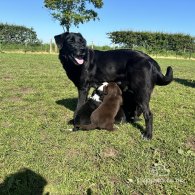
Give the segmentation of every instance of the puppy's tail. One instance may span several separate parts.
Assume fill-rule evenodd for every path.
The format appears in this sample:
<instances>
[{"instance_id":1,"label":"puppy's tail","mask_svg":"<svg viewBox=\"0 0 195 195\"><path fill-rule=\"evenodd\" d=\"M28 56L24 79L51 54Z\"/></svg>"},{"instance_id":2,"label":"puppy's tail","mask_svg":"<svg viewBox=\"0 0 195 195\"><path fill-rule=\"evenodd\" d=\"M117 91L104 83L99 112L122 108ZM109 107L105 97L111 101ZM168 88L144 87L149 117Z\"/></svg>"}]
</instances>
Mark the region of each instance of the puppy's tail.
<instances>
[{"instance_id":1,"label":"puppy's tail","mask_svg":"<svg viewBox=\"0 0 195 195\"><path fill-rule=\"evenodd\" d=\"M77 128L81 130L92 130L97 128L97 126L93 124L88 124L90 125L76 125L76 129Z\"/></svg>"},{"instance_id":2,"label":"puppy's tail","mask_svg":"<svg viewBox=\"0 0 195 195\"><path fill-rule=\"evenodd\" d=\"M173 70L171 66L169 66L168 68L167 66L167 71L165 76L159 71L157 71L156 85L162 86L167 85L173 81Z\"/></svg>"}]
</instances>

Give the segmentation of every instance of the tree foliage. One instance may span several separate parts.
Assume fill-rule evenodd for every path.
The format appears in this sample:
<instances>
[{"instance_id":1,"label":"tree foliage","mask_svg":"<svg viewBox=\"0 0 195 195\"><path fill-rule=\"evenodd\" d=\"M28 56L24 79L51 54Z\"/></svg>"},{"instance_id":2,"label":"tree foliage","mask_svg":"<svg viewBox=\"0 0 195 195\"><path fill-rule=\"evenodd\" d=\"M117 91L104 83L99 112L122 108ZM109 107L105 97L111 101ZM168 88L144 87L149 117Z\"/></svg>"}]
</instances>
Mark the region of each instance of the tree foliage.
<instances>
[{"instance_id":1,"label":"tree foliage","mask_svg":"<svg viewBox=\"0 0 195 195\"><path fill-rule=\"evenodd\" d=\"M184 52L187 50L191 50L192 52L195 47L195 37L190 36L190 35L179 33L174 34L157 32L145 32L125 31L117 31L113 32L107 33L109 37L114 44L118 44L124 47L133 48L139 47L143 47L150 51L152 50L155 51L171 51Z\"/></svg>"},{"instance_id":2,"label":"tree foliage","mask_svg":"<svg viewBox=\"0 0 195 195\"><path fill-rule=\"evenodd\" d=\"M103 0L44 0L44 3L45 7L51 10L51 15L52 15L54 19L58 20L63 27L65 27L68 32L69 32L70 28L73 23L77 28L79 24L82 23L82 24L91 20L94 20L98 18L98 16L97 12L92 9L88 8L92 3L95 8L101 8L103 5Z\"/></svg>"},{"instance_id":3,"label":"tree foliage","mask_svg":"<svg viewBox=\"0 0 195 195\"><path fill-rule=\"evenodd\" d=\"M0 43L7 44L40 44L40 41L38 40L36 32L32 29L34 28L28 28L23 26L13 25L5 24L1 23L0 26Z\"/></svg>"}]
</instances>

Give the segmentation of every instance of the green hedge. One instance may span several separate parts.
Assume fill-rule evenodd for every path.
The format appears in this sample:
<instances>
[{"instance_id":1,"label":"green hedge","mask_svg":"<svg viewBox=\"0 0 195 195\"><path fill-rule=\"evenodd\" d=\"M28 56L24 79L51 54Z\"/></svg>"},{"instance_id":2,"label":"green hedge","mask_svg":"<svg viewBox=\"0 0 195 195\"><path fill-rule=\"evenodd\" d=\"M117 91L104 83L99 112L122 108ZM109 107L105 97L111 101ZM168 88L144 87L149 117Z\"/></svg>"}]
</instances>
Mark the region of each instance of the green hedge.
<instances>
[{"instance_id":1,"label":"green hedge","mask_svg":"<svg viewBox=\"0 0 195 195\"><path fill-rule=\"evenodd\" d=\"M121 47L129 48L133 49L142 48L142 50L145 50L152 53L160 53L160 52L164 53L172 51L179 54L184 53L194 53L195 43L195 37L190 36L190 35L179 33L173 34L157 32L145 32L125 31L115 31L113 32L107 33L108 37L111 39L112 43L117 44Z\"/></svg>"},{"instance_id":2,"label":"green hedge","mask_svg":"<svg viewBox=\"0 0 195 195\"><path fill-rule=\"evenodd\" d=\"M34 28L28 28L24 26L13 25L0 23L0 43L3 44L37 44L41 44L41 41L37 38L37 34L36 33L33 29Z\"/></svg>"}]
</instances>

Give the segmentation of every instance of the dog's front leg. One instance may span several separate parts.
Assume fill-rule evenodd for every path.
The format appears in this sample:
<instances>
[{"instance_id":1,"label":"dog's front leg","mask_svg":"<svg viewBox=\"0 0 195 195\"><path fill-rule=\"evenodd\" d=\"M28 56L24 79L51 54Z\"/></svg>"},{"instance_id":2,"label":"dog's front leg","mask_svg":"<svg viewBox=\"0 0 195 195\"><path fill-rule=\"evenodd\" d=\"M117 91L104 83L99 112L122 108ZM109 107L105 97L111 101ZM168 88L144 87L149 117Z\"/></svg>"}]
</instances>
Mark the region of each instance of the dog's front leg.
<instances>
[{"instance_id":1,"label":"dog's front leg","mask_svg":"<svg viewBox=\"0 0 195 195\"><path fill-rule=\"evenodd\" d=\"M89 88L90 87L85 87L87 88L79 89L78 90L78 100L76 109L74 113L74 120L76 116L78 111L81 107L86 101L88 96Z\"/></svg>"}]
</instances>

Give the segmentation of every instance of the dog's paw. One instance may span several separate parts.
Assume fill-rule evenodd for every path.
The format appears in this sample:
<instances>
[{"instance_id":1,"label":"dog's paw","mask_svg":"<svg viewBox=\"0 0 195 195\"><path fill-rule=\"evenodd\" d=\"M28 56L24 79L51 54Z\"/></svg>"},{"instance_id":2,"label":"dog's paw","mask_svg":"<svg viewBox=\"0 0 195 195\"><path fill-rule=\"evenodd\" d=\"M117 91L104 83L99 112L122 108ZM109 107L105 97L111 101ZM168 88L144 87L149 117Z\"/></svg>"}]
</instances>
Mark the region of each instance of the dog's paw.
<instances>
[{"instance_id":1,"label":"dog's paw","mask_svg":"<svg viewBox=\"0 0 195 195\"><path fill-rule=\"evenodd\" d=\"M141 121L141 119L137 117L131 117L129 120L130 123L135 123Z\"/></svg>"},{"instance_id":2,"label":"dog's paw","mask_svg":"<svg viewBox=\"0 0 195 195\"><path fill-rule=\"evenodd\" d=\"M65 133L63 132L72 131L74 130L72 128L68 128L66 129L60 129L60 132Z\"/></svg>"},{"instance_id":3,"label":"dog's paw","mask_svg":"<svg viewBox=\"0 0 195 195\"><path fill-rule=\"evenodd\" d=\"M141 136L143 136L143 139L147 140L151 140L152 138L152 134L145 132L147 133L145 133Z\"/></svg>"},{"instance_id":4,"label":"dog's paw","mask_svg":"<svg viewBox=\"0 0 195 195\"><path fill-rule=\"evenodd\" d=\"M115 124L113 129L115 130L119 129L119 126L116 125Z\"/></svg>"},{"instance_id":5,"label":"dog's paw","mask_svg":"<svg viewBox=\"0 0 195 195\"><path fill-rule=\"evenodd\" d=\"M67 122L69 126L70 125L74 124L74 119L72 119Z\"/></svg>"},{"instance_id":6,"label":"dog's paw","mask_svg":"<svg viewBox=\"0 0 195 195\"><path fill-rule=\"evenodd\" d=\"M78 126L74 126L72 130L73 132L78 131L79 131L79 127Z\"/></svg>"}]
</instances>

